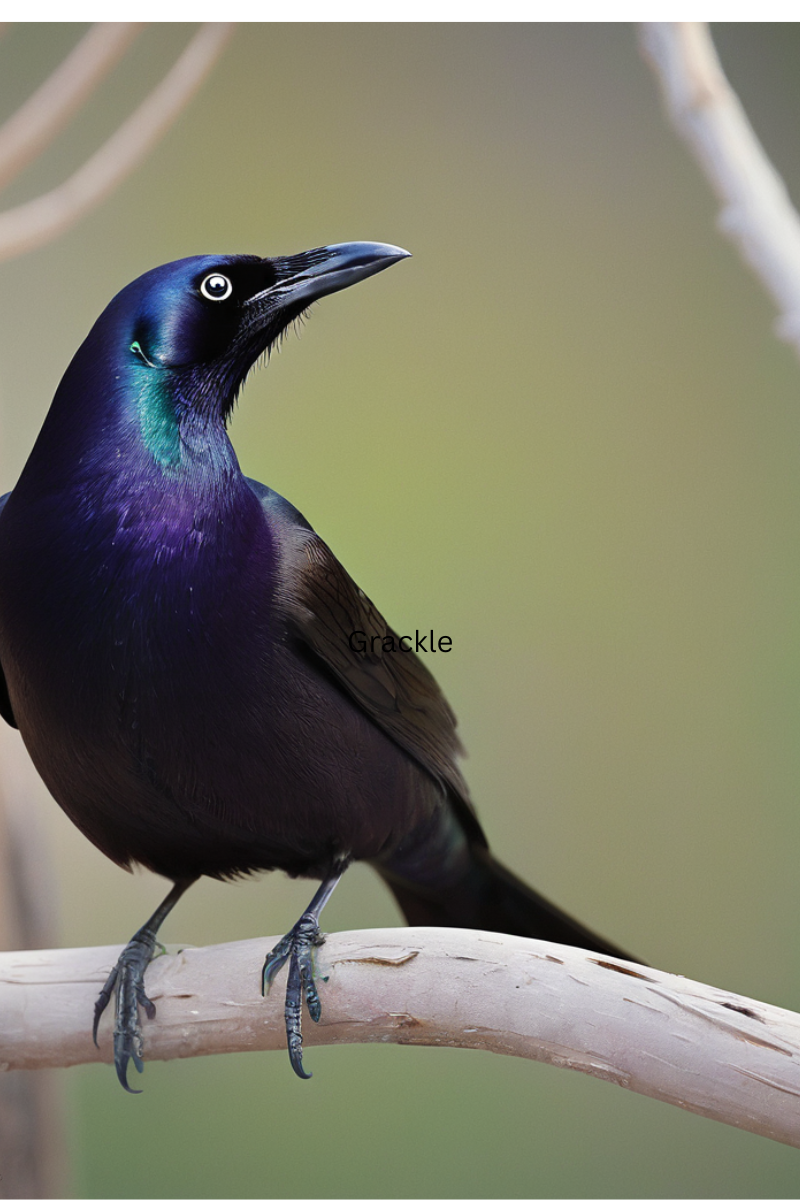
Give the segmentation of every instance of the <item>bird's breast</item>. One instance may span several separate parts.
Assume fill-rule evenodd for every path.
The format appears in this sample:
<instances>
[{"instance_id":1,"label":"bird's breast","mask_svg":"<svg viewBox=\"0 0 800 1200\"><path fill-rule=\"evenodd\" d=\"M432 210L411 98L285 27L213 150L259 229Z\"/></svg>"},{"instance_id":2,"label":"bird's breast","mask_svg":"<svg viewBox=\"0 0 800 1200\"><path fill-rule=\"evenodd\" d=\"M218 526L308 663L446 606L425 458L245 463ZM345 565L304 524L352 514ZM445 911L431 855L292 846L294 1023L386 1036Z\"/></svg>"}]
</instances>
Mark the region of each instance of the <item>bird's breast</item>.
<instances>
[{"instance_id":1,"label":"bird's breast","mask_svg":"<svg viewBox=\"0 0 800 1200\"><path fill-rule=\"evenodd\" d=\"M279 567L279 549L256 501L213 506L177 490L133 494L99 505L81 495L56 502L50 496L20 514L12 506L13 494L0 522L0 642L14 708L25 722L28 709L54 703L62 711L146 707L149 696L190 689L199 676L219 674L221 686L249 642L249 663L266 652L270 640L278 635L272 600Z\"/></svg>"}]
</instances>

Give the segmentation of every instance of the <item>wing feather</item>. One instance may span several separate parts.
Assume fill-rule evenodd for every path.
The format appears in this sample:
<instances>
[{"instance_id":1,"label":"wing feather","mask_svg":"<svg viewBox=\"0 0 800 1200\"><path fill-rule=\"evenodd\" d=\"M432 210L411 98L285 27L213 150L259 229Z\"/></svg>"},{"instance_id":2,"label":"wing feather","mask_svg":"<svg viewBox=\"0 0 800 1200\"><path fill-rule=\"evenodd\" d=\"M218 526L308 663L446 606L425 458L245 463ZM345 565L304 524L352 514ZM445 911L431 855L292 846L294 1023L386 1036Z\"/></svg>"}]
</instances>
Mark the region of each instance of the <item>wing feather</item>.
<instances>
[{"instance_id":1,"label":"wing feather","mask_svg":"<svg viewBox=\"0 0 800 1200\"><path fill-rule=\"evenodd\" d=\"M469 801L468 788L456 760L465 753L456 731L456 717L433 676L414 651L384 649L384 639L391 638L397 648L400 639L365 593L355 583L325 543L293 507L274 492L252 482L281 544L282 568L278 601L291 632L317 655L359 705L389 737L402 747L445 788L461 800L468 810L467 823L476 827L473 836L483 838ZM368 648L362 651L351 648L351 634L362 630Z\"/></svg>"}]
</instances>

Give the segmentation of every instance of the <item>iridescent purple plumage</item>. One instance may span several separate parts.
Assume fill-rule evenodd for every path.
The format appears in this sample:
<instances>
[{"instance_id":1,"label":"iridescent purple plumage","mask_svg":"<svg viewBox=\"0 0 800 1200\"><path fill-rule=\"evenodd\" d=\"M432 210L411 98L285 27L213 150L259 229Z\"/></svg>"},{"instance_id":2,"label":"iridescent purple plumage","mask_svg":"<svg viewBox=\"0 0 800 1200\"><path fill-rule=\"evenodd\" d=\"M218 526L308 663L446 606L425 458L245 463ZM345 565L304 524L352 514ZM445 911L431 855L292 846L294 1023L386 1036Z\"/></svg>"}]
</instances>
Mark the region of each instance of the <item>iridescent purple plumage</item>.
<instances>
[{"instance_id":1,"label":"iridescent purple plumage","mask_svg":"<svg viewBox=\"0 0 800 1200\"><path fill-rule=\"evenodd\" d=\"M413 923L468 925L570 941L606 953L615 950L555 910L491 859L459 769L455 718L430 674L413 654L354 654L347 637L356 628L388 633L384 621L299 513L277 494L243 476L225 428L238 390L252 365L313 300L377 272L406 255L395 247L356 242L277 259L231 256L184 259L152 270L119 293L96 323L67 370L19 482L0 512L0 712L17 725L49 791L88 838L123 867L137 861L175 882L173 893L130 943L103 991L96 1019L116 991L115 1062L124 1087L128 1061L142 1067L138 1006L153 1015L142 984L159 924L189 883L203 873L220 878L274 867L325 881L320 895L265 967L266 982L289 960L289 998L296 1009L303 991L318 1013L310 967L319 910L349 861L366 858L382 873ZM303 1076L299 1024L287 1018L292 1066Z\"/></svg>"}]
</instances>

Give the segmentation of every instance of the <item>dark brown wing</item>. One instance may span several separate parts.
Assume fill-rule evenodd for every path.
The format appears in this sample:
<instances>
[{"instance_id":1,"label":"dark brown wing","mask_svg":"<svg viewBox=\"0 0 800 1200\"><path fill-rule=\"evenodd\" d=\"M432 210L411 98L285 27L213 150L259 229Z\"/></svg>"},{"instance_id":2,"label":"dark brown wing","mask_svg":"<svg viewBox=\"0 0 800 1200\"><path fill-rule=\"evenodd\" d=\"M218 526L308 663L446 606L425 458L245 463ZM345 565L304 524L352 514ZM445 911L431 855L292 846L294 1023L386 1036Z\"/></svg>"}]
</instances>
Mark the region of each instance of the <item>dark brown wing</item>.
<instances>
[{"instance_id":1,"label":"dark brown wing","mask_svg":"<svg viewBox=\"0 0 800 1200\"><path fill-rule=\"evenodd\" d=\"M326 545L316 534L302 530L295 546L291 586L284 595L285 610L294 629L336 675L349 692L378 725L435 776L465 798L468 790L455 761L464 752L456 732L456 718L434 678L413 651L383 650L383 638L391 638L397 648L400 640L362 590L357 586ZM353 650L350 637L358 630L365 637L352 639L354 644L366 643L366 650Z\"/></svg>"},{"instance_id":2,"label":"dark brown wing","mask_svg":"<svg viewBox=\"0 0 800 1200\"><path fill-rule=\"evenodd\" d=\"M488 844L469 798L469 790L456 761L464 752L456 732L456 718L435 680L414 652L383 651L382 637L398 638L363 591L359 588L301 514L279 494L253 480L247 480L263 508L280 553L281 569L276 599L291 631L322 661L362 710L440 784L447 794L454 813L472 843ZM381 642L366 641L370 650L358 653L350 647L350 634L363 629L366 638L379 637Z\"/></svg>"},{"instance_id":3,"label":"dark brown wing","mask_svg":"<svg viewBox=\"0 0 800 1200\"><path fill-rule=\"evenodd\" d=\"M400 641L372 603L343 568L325 543L308 527L296 525L282 530L283 580L278 599L292 630L318 655L367 714L430 773L468 804L468 788L455 760L464 752L456 732L456 718L434 678L413 652L383 649L383 639L391 637L396 647ZM351 634L362 631L367 647L365 652L351 648Z\"/></svg>"}]
</instances>

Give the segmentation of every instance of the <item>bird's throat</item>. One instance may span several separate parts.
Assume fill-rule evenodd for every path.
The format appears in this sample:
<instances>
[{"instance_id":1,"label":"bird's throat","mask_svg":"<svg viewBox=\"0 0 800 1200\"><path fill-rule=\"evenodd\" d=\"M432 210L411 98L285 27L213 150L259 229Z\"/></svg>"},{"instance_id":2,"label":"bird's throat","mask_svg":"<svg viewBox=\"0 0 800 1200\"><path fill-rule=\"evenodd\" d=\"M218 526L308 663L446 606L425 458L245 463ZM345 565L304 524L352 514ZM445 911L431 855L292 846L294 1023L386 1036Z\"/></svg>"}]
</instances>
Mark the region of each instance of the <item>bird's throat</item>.
<instances>
[{"instance_id":1,"label":"bird's throat","mask_svg":"<svg viewBox=\"0 0 800 1200\"><path fill-rule=\"evenodd\" d=\"M137 409L142 442L154 461L165 471L176 471L181 462L181 441L178 408L173 391L165 374L155 370L144 370L139 373L137 400Z\"/></svg>"}]
</instances>

